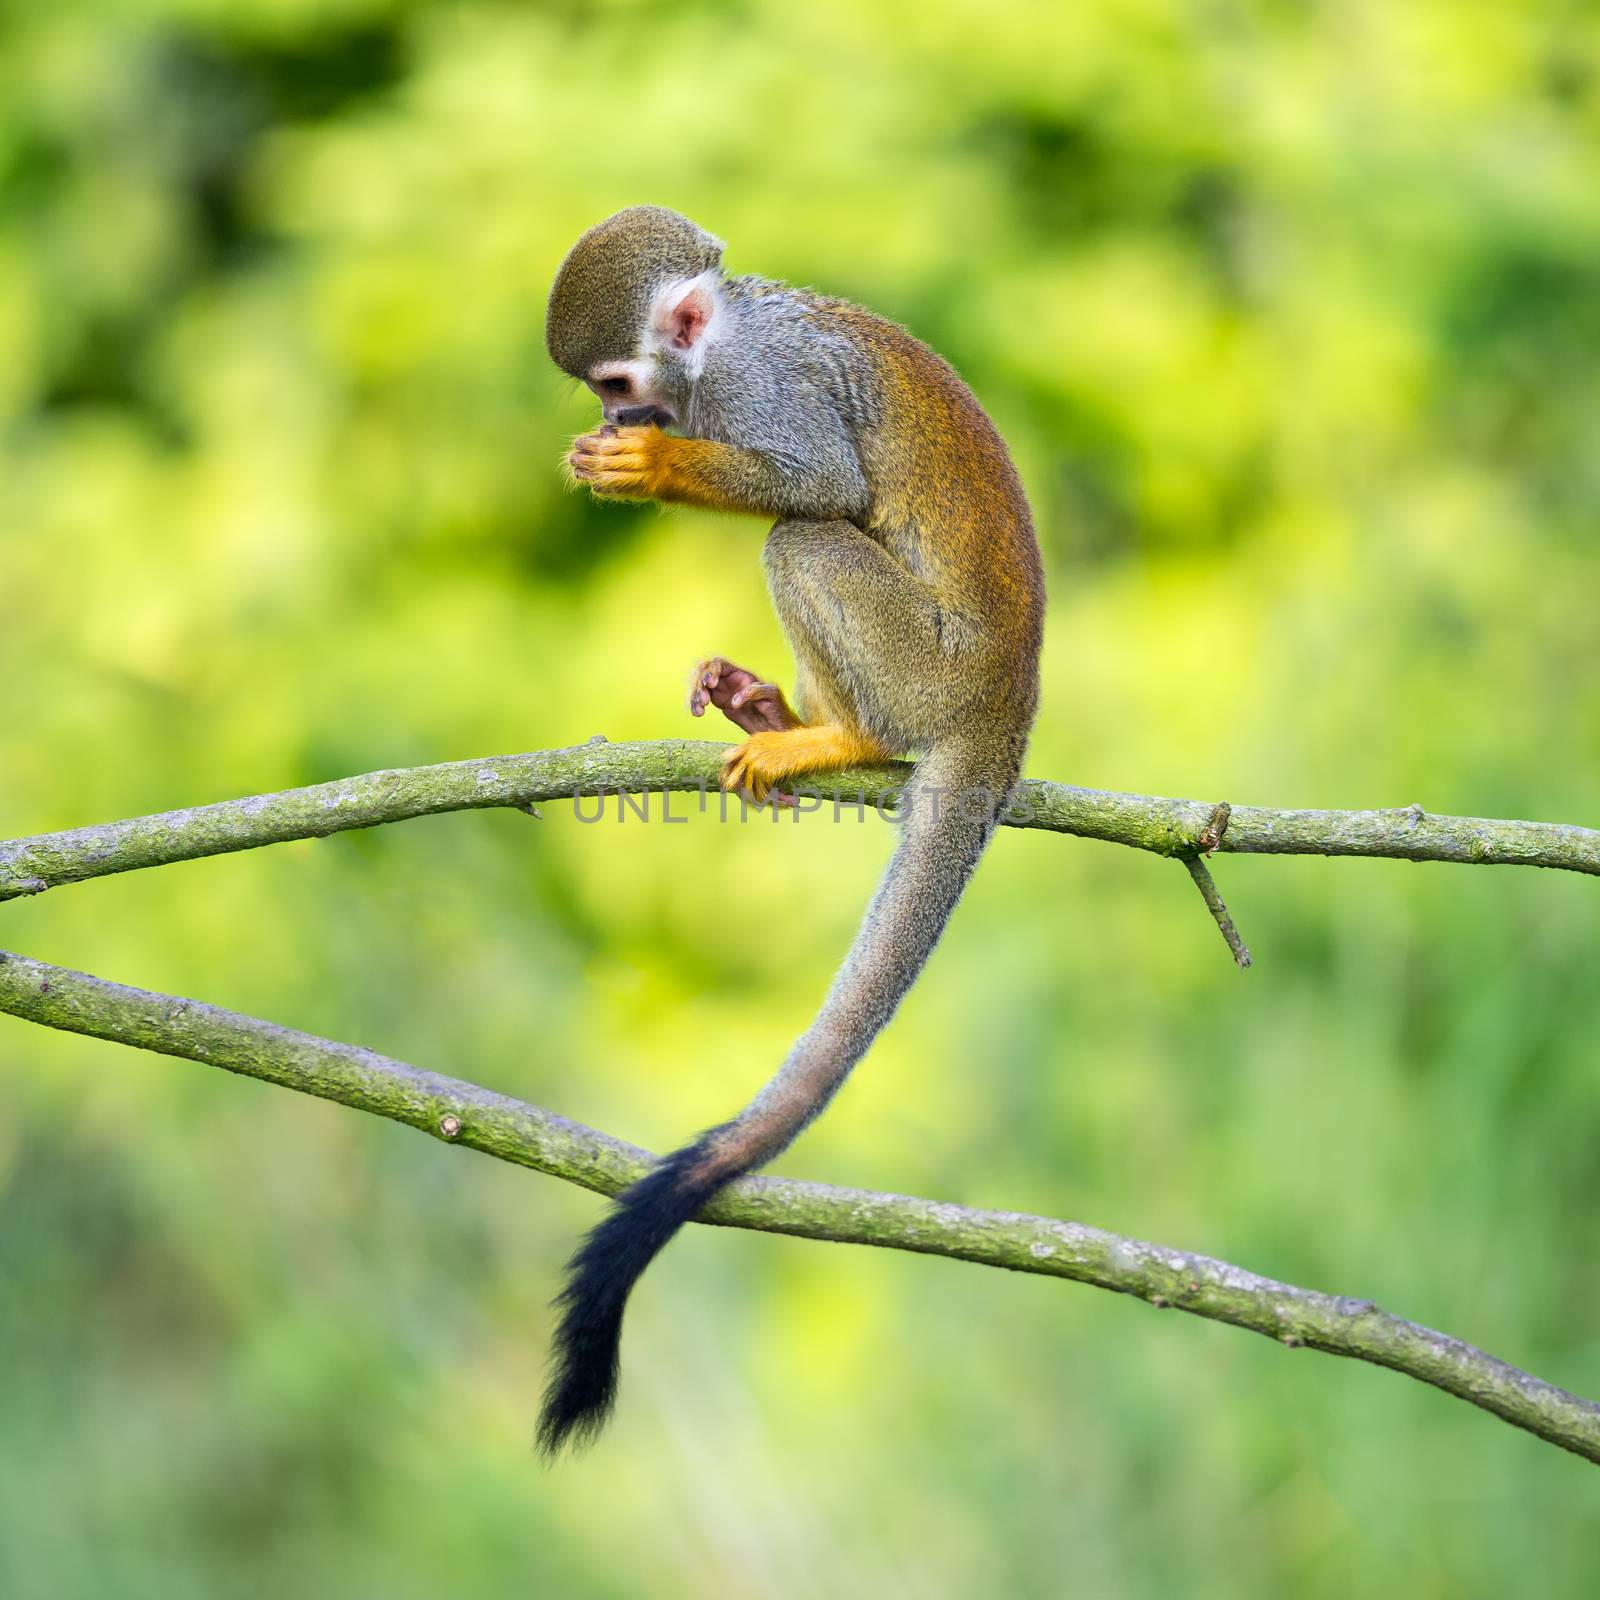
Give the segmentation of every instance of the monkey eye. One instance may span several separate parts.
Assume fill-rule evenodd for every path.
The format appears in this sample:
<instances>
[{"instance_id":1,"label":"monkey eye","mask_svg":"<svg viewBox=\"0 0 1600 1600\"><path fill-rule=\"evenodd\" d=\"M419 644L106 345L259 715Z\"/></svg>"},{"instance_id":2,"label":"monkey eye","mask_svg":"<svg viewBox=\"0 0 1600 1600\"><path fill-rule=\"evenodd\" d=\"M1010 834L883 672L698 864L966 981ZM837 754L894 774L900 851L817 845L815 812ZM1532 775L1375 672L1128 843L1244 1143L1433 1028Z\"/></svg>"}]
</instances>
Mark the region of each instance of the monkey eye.
<instances>
[{"instance_id":1,"label":"monkey eye","mask_svg":"<svg viewBox=\"0 0 1600 1600\"><path fill-rule=\"evenodd\" d=\"M603 392L619 395L628 394L631 384L626 376L614 376L605 378L599 380L598 386Z\"/></svg>"}]
</instances>

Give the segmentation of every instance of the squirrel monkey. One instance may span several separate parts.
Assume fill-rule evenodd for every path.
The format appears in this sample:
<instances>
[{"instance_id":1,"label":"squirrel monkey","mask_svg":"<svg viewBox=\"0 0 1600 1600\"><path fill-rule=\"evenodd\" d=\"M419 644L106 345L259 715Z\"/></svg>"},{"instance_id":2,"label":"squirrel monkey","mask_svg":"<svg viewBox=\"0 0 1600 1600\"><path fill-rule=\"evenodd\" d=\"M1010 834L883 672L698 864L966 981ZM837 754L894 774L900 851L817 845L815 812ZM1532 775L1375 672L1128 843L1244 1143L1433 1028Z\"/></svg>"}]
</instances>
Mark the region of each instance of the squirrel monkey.
<instances>
[{"instance_id":1,"label":"squirrel monkey","mask_svg":"<svg viewBox=\"0 0 1600 1600\"><path fill-rule=\"evenodd\" d=\"M600 496L696 505L775 518L763 552L770 592L797 662L794 704L761 676L714 657L695 670L688 708L698 717L713 705L749 736L725 758L722 785L765 801L788 778L921 753L904 797L902 837L819 1014L772 1079L743 1112L667 1157L620 1197L571 1259L538 1438L547 1453L600 1430L615 1398L624 1302L650 1261L719 1188L775 1157L821 1112L912 985L937 941L1018 777L1037 698L1043 602L1041 561L1024 492L1005 446L973 395L945 361L898 326L839 299L721 270L723 243L674 211L642 205L618 213L584 233L561 264L549 297L545 338L554 363L600 396L606 425L576 440L566 460L570 476Z\"/></svg>"}]
</instances>

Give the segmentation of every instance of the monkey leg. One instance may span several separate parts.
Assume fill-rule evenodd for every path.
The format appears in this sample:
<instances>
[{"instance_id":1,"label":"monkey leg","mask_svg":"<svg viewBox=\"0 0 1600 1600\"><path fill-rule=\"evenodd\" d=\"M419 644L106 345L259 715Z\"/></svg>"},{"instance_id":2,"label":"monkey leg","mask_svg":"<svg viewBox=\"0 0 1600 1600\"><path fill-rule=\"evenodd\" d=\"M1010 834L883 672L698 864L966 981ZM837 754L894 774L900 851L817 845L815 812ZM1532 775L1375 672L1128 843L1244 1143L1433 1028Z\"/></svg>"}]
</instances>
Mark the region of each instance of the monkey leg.
<instances>
[{"instance_id":1,"label":"monkey leg","mask_svg":"<svg viewBox=\"0 0 1600 1600\"><path fill-rule=\"evenodd\" d=\"M790 729L800 725L800 718L790 707L781 690L775 684L760 680L757 675L719 656L701 662L692 673L688 705L691 714L700 718L709 706L714 706L738 727L750 734Z\"/></svg>"},{"instance_id":2,"label":"monkey leg","mask_svg":"<svg viewBox=\"0 0 1600 1600\"><path fill-rule=\"evenodd\" d=\"M912 748L943 732L946 717L970 696L972 665L961 649L963 629L931 589L852 523L789 520L772 528L764 552L769 588L799 663L803 710L817 722L836 722L861 731L877 749L876 759Z\"/></svg>"},{"instance_id":3,"label":"monkey leg","mask_svg":"<svg viewBox=\"0 0 1600 1600\"><path fill-rule=\"evenodd\" d=\"M769 533L764 556L772 597L796 654L806 724L756 733L725 760L723 788L744 790L761 802L784 778L879 762L942 732L945 715L964 698L961 684L971 665L959 655L959 632L930 589L852 522L781 521Z\"/></svg>"},{"instance_id":4,"label":"monkey leg","mask_svg":"<svg viewBox=\"0 0 1600 1600\"><path fill-rule=\"evenodd\" d=\"M785 730L755 733L725 758L721 781L724 790L747 792L759 805L775 792L776 783L798 774L835 770L883 761L889 753L877 741L840 723L829 723L812 726L799 725Z\"/></svg>"}]
</instances>

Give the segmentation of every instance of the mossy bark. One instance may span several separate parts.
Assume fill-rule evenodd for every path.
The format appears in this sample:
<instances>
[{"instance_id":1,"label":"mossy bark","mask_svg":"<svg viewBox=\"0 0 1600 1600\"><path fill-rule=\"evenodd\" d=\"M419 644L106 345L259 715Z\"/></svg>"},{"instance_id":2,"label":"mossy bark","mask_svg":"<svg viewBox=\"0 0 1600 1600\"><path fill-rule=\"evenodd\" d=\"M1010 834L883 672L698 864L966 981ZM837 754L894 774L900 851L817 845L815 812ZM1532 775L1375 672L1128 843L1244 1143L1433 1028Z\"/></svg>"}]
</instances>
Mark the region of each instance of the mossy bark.
<instances>
[{"instance_id":1,"label":"mossy bark","mask_svg":"<svg viewBox=\"0 0 1600 1600\"><path fill-rule=\"evenodd\" d=\"M1456 1339L1383 1311L1369 1301L1337 1297L1272 1280L1208 1257L1112 1234L1084 1224L776 1178L744 1178L717 1197L698 1220L707 1223L917 1252L1073 1280L1260 1333L1287 1347L1313 1349L1385 1366L1448 1392L1560 1447L1600 1463L1600 1406L1539 1380ZM442 1139L611 1195L642 1175L652 1159L648 1152L516 1099L356 1047L333 1042L187 999L134 989L0 951L0 1011L37 1023L204 1063L390 1118Z\"/></svg>"},{"instance_id":2,"label":"mossy bark","mask_svg":"<svg viewBox=\"0 0 1600 1600\"><path fill-rule=\"evenodd\" d=\"M724 746L695 740L611 744L599 739L571 748L369 773L332 782L0 843L0 901L111 874L452 811L505 807L523 809L560 798L644 792L714 792ZM1428 815L1419 807L1358 811L1311 811L1232 806L1219 839L1214 832L1217 804L1084 789L1042 780L1023 780L1001 819L1009 826L1053 831L1187 859L1211 847L1223 853L1354 855L1444 862L1541 866L1600 875L1600 831L1572 825ZM833 776L803 792L833 801L888 806L910 771L899 764Z\"/></svg>"}]
</instances>

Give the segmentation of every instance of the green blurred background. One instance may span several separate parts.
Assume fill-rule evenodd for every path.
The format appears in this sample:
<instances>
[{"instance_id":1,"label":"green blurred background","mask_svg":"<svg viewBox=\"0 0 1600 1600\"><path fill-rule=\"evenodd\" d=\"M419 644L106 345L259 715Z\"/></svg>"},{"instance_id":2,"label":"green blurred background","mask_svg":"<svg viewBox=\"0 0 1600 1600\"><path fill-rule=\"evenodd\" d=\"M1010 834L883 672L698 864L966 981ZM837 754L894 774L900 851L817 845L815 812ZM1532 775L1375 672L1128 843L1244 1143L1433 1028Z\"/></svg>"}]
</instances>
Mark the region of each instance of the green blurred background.
<instances>
[{"instance_id":1,"label":"green blurred background","mask_svg":"<svg viewBox=\"0 0 1600 1600\"><path fill-rule=\"evenodd\" d=\"M0 825L6 837L397 765L610 738L688 735L683 674L712 650L788 676L750 520L594 504L561 491L558 452L596 414L543 357L543 291L572 237L622 203L671 203L730 240L729 263L851 295L910 325L964 371L1011 441L1037 509L1052 583L1043 705L1030 770L1091 785L1280 805L1374 805L1600 822L1596 513L1600 506L1600 36L1592 6L1497 1L858 5L853 0L422 6L387 0L13 0L0 7ZM631 1312L622 1411L597 1450L546 1472L529 1445L558 1266L599 1202L579 1191L257 1083L0 1020L0 1589L9 1596L1128 1596L1593 1594L1600 1523L1592 1468L1416 1384L1086 1290L912 1257L697 1229L652 1274ZM1237 974L1182 870L1129 851L1006 833L923 981L840 1104L781 1165L796 1174L1078 1218L1391 1305L1582 1392L1600 1392L1600 895L1575 875L1224 857L1217 870L1259 963ZM542 820L474 813L112 879L3 908L5 947L382 1048L663 1148L743 1102L811 1013L890 845L881 826L581 826L559 805Z\"/></svg>"}]
</instances>

